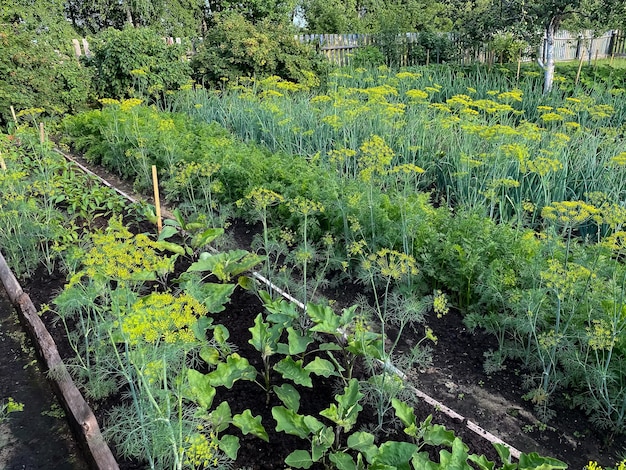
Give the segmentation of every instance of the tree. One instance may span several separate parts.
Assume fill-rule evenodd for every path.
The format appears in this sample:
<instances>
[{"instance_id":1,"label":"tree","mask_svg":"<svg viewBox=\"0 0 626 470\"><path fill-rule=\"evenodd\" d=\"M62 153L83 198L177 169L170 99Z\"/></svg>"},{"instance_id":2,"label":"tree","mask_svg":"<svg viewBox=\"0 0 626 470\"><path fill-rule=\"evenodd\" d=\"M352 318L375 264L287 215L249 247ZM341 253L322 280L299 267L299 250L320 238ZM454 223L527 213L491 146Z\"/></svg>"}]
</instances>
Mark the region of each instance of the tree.
<instances>
[{"instance_id":1,"label":"tree","mask_svg":"<svg viewBox=\"0 0 626 470\"><path fill-rule=\"evenodd\" d=\"M437 0L305 0L303 4L304 15L307 22L307 26L310 31L318 33L354 33L358 32L377 33L389 30L391 26L395 30L403 32L424 31L448 31L452 25L445 5Z\"/></svg>"},{"instance_id":2,"label":"tree","mask_svg":"<svg viewBox=\"0 0 626 470\"><path fill-rule=\"evenodd\" d=\"M455 19L455 29L470 35L477 41L490 40L495 33L510 32L532 44L538 44L542 36L545 36L545 57L539 57L538 61L544 72L544 92L548 93L552 89L555 65L554 60L554 35L564 21L568 20L579 29L589 28L599 30L606 29L622 24L626 18L626 0L527 0L523 2L516 0L445 0L451 9L458 12Z\"/></svg>"},{"instance_id":3,"label":"tree","mask_svg":"<svg viewBox=\"0 0 626 470\"><path fill-rule=\"evenodd\" d=\"M307 30L311 33L318 34L335 34L356 33L360 32L359 15L357 9L357 0L304 0L302 7Z\"/></svg>"},{"instance_id":4,"label":"tree","mask_svg":"<svg viewBox=\"0 0 626 470\"><path fill-rule=\"evenodd\" d=\"M158 31L161 36L194 36L199 35L203 21L205 0L65 0L65 14L72 23L75 29L84 35L89 34L95 34L109 27L121 29L126 25L130 25L138 27L151 27Z\"/></svg>"}]
</instances>

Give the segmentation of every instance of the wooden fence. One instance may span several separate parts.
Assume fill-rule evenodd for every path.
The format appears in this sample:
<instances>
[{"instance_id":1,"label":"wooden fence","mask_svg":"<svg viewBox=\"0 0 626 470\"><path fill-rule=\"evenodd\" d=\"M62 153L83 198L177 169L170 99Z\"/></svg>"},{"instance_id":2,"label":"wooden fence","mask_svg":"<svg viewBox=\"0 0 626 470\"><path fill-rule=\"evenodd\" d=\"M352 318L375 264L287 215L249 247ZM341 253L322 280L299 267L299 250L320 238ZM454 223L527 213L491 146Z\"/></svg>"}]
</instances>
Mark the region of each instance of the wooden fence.
<instances>
[{"instance_id":1,"label":"wooden fence","mask_svg":"<svg viewBox=\"0 0 626 470\"><path fill-rule=\"evenodd\" d=\"M604 58L626 55L626 36L621 31L613 30L594 38L592 31L585 31L580 34L574 34L567 31L560 31L556 33L554 40L555 44L554 55L556 61L565 61L579 59L583 53L591 60L597 58ZM360 47L378 44L376 36L365 34L316 34L297 36L301 41L313 44L333 62L338 65L348 65L352 54ZM441 34L454 45L456 61L463 63L481 62L486 63L493 63L499 60L498 53L487 43L480 44L472 48L467 48L462 45L462 41L453 34ZM406 33L398 37L397 43L408 51L418 46L419 33ZM421 57L422 64L426 55L426 62L441 62L437 49L431 49L424 52ZM400 65L416 65L410 62L415 59L417 55L404 52L399 59ZM546 40L544 35L538 52L545 57ZM533 51L527 49L523 54L530 57Z\"/></svg>"},{"instance_id":2,"label":"wooden fence","mask_svg":"<svg viewBox=\"0 0 626 470\"><path fill-rule=\"evenodd\" d=\"M558 31L555 36L554 56L556 61L564 61L580 59L584 54L589 61L604 58L626 56L626 33L614 29L595 38L590 30L577 35L566 31ZM342 66L349 65L356 50L363 47L373 45L381 46L381 42L375 34L307 34L296 36L301 41L313 45L333 63ZM397 36L396 40L392 41L397 53L397 65L406 66L421 63L439 63L450 59L435 47L428 49L419 44L419 33L406 33ZM478 62L485 63L494 63L503 60L488 42L470 48L463 46L460 38L451 33L438 35L449 42L454 50L454 61L465 64ZM73 40L76 55L90 55L88 40ZM170 38L163 38L169 44L181 44L181 38ZM545 35L538 50L539 55L545 56ZM522 54L529 58L533 51L529 49Z\"/></svg>"}]
</instances>

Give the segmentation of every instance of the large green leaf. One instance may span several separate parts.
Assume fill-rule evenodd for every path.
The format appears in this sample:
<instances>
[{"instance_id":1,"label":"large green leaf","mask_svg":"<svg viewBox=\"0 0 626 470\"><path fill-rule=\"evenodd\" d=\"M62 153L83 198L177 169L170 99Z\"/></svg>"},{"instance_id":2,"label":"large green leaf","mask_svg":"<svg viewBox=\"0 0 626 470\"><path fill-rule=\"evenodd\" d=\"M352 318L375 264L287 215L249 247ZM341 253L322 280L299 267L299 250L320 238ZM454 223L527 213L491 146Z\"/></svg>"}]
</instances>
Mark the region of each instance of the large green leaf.
<instances>
[{"instance_id":1,"label":"large green leaf","mask_svg":"<svg viewBox=\"0 0 626 470\"><path fill-rule=\"evenodd\" d=\"M338 405L332 404L327 408L321 411L320 414L334 422L336 424L343 427L344 432L348 432L355 424L362 407L359 402L363 395L359 390L358 380L352 378L348 385L344 390L344 394L335 396Z\"/></svg>"},{"instance_id":2,"label":"large green leaf","mask_svg":"<svg viewBox=\"0 0 626 470\"><path fill-rule=\"evenodd\" d=\"M314 463L310 455L307 451L303 450L294 451L286 457L285 462L288 466L296 468L302 468L307 469L311 467Z\"/></svg>"},{"instance_id":3,"label":"large green leaf","mask_svg":"<svg viewBox=\"0 0 626 470\"><path fill-rule=\"evenodd\" d=\"M264 258L253 253L243 250L231 250L231 251L214 254L206 252L201 253L199 260L195 262L188 268L187 272L209 272L222 281L228 282L235 276L249 270L261 262Z\"/></svg>"},{"instance_id":4,"label":"large green leaf","mask_svg":"<svg viewBox=\"0 0 626 470\"><path fill-rule=\"evenodd\" d=\"M224 228L209 228L201 233L195 235L192 239L191 243L192 247L196 248L200 248L210 243L224 234Z\"/></svg>"},{"instance_id":5,"label":"large green leaf","mask_svg":"<svg viewBox=\"0 0 626 470\"><path fill-rule=\"evenodd\" d=\"M225 309L225 305L230 301L230 298L235 288L235 284L204 283L202 289L203 298L201 300L202 302L210 313L217 313L221 312Z\"/></svg>"},{"instance_id":6,"label":"large green leaf","mask_svg":"<svg viewBox=\"0 0 626 470\"><path fill-rule=\"evenodd\" d=\"M337 375L335 369L334 365L329 361L315 356L315 359L305 366L304 369L319 376L322 376L327 378L333 375Z\"/></svg>"},{"instance_id":7,"label":"large green leaf","mask_svg":"<svg viewBox=\"0 0 626 470\"><path fill-rule=\"evenodd\" d=\"M331 448L335 440L335 435L334 428L327 426L323 426L320 430L316 432L312 439L311 454L311 458L316 462L320 460Z\"/></svg>"},{"instance_id":8,"label":"large green leaf","mask_svg":"<svg viewBox=\"0 0 626 470\"><path fill-rule=\"evenodd\" d=\"M541 456L535 452L530 453L521 453L519 460L519 470L556 470L567 469L567 464L559 460L553 458Z\"/></svg>"},{"instance_id":9,"label":"large green leaf","mask_svg":"<svg viewBox=\"0 0 626 470\"><path fill-rule=\"evenodd\" d=\"M293 381L294 383L308 387L312 387L312 382L309 371L305 370L302 366L302 360L295 361L289 356L279 361L273 368L278 372L286 379Z\"/></svg>"},{"instance_id":10,"label":"large green leaf","mask_svg":"<svg viewBox=\"0 0 626 470\"><path fill-rule=\"evenodd\" d=\"M237 459L237 455L240 445L238 437L230 435L223 435L219 441L219 449L222 451L233 461Z\"/></svg>"},{"instance_id":11,"label":"large green leaf","mask_svg":"<svg viewBox=\"0 0 626 470\"><path fill-rule=\"evenodd\" d=\"M277 432L284 432L288 434L297 436L303 439L307 438L310 432L308 427L305 423L304 416L298 414L293 410L280 406L276 406L272 408L272 414L277 424L275 428Z\"/></svg>"},{"instance_id":12,"label":"large green leaf","mask_svg":"<svg viewBox=\"0 0 626 470\"><path fill-rule=\"evenodd\" d=\"M210 378L206 375L190 368L187 372L187 377L192 397L202 408L209 409L211 406L217 390L210 384Z\"/></svg>"},{"instance_id":13,"label":"large green leaf","mask_svg":"<svg viewBox=\"0 0 626 470\"><path fill-rule=\"evenodd\" d=\"M257 372L255 368L251 366L246 358L242 358L239 354L233 353L227 357L226 362L219 363L216 369L208 374L207 375L210 380L210 384L215 387L220 386L224 386L230 389L236 380L253 380L257 377Z\"/></svg>"},{"instance_id":14,"label":"large green leaf","mask_svg":"<svg viewBox=\"0 0 626 470\"><path fill-rule=\"evenodd\" d=\"M302 335L296 330L291 326L286 329L288 336L288 353L291 355L297 355L305 352L307 348L313 341L311 337L307 335Z\"/></svg>"},{"instance_id":15,"label":"large green leaf","mask_svg":"<svg viewBox=\"0 0 626 470\"><path fill-rule=\"evenodd\" d=\"M396 468L399 470L410 470L410 462L414 453L418 450L418 446L412 443L391 441L388 441L381 444L379 448L379 452L373 460L372 464L379 464L388 465Z\"/></svg>"},{"instance_id":16,"label":"large green leaf","mask_svg":"<svg viewBox=\"0 0 626 470\"><path fill-rule=\"evenodd\" d=\"M263 359L265 359L276 353L277 347L277 342L281 334L281 328L277 325L271 325L263 320L263 316L260 312L255 319L253 327L249 328L251 334L251 338L248 342L258 351L260 352Z\"/></svg>"},{"instance_id":17,"label":"large green leaf","mask_svg":"<svg viewBox=\"0 0 626 470\"><path fill-rule=\"evenodd\" d=\"M349 448L356 450L362 453L365 457L370 464L378 451L378 449L374 443L375 437L373 434L366 432L359 431L352 434L348 437L347 444Z\"/></svg>"},{"instance_id":18,"label":"large green leaf","mask_svg":"<svg viewBox=\"0 0 626 470\"><path fill-rule=\"evenodd\" d=\"M339 316L328 306L309 303L307 306L307 313L315 324L311 329L311 331L316 331L336 335L338 334L337 330L341 325L341 317Z\"/></svg>"},{"instance_id":19,"label":"large green leaf","mask_svg":"<svg viewBox=\"0 0 626 470\"><path fill-rule=\"evenodd\" d=\"M349 454L340 452L334 452L329 455L329 459L335 466L339 470L357 470L357 466L353 458Z\"/></svg>"},{"instance_id":20,"label":"large green leaf","mask_svg":"<svg viewBox=\"0 0 626 470\"><path fill-rule=\"evenodd\" d=\"M274 385L273 389L277 396L283 403L286 407L296 412L298 412L300 405L300 395L298 391L292 385L285 383L279 387Z\"/></svg>"},{"instance_id":21,"label":"large green leaf","mask_svg":"<svg viewBox=\"0 0 626 470\"><path fill-rule=\"evenodd\" d=\"M223 401L213 410L209 413L207 419L211 423L212 429L216 432L221 432L228 428L232 420L232 414L230 406L227 401Z\"/></svg>"},{"instance_id":22,"label":"large green leaf","mask_svg":"<svg viewBox=\"0 0 626 470\"><path fill-rule=\"evenodd\" d=\"M235 426L239 428L244 435L251 434L267 442L269 442L268 434L262 424L262 420L260 416L254 417L249 409L245 409L243 413L234 415L232 421Z\"/></svg>"}]
</instances>

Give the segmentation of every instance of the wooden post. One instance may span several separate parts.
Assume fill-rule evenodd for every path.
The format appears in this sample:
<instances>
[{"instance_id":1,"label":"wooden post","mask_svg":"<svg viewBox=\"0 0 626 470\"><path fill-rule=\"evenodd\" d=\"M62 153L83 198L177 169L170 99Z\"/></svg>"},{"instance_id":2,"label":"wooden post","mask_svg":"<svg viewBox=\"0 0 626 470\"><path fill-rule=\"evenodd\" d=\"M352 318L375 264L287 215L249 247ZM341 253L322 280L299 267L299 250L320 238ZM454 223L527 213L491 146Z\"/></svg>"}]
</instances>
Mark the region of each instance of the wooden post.
<instances>
[{"instance_id":1,"label":"wooden post","mask_svg":"<svg viewBox=\"0 0 626 470\"><path fill-rule=\"evenodd\" d=\"M75 55L76 57L80 57L82 55L80 43L78 39L74 38L72 41L74 49Z\"/></svg>"},{"instance_id":2,"label":"wooden post","mask_svg":"<svg viewBox=\"0 0 626 470\"><path fill-rule=\"evenodd\" d=\"M594 70L597 66L598 54L599 52L600 51L596 50L594 62Z\"/></svg>"},{"instance_id":3,"label":"wooden post","mask_svg":"<svg viewBox=\"0 0 626 470\"><path fill-rule=\"evenodd\" d=\"M427 67L429 65L430 55L430 50L428 49L427 48L426 64Z\"/></svg>"},{"instance_id":4,"label":"wooden post","mask_svg":"<svg viewBox=\"0 0 626 470\"><path fill-rule=\"evenodd\" d=\"M14 107L11 104L10 108L13 120L14 120L15 124L17 124L17 119Z\"/></svg>"},{"instance_id":5,"label":"wooden post","mask_svg":"<svg viewBox=\"0 0 626 470\"><path fill-rule=\"evenodd\" d=\"M45 142L45 138L44 123L42 122L41 121L39 126L40 134L40 143L43 145Z\"/></svg>"},{"instance_id":6,"label":"wooden post","mask_svg":"<svg viewBox=\"0 0 626 470\"><path fill-rule=\"evenodd\" d=\"M613 65L613 61L615 56L615 52L613 49L613 52L612 52L610 61L609 66L612 66Z\"/></svg>"},{"instance_id":7,"label":"wooden post","mask_svg":"<svg viewBox=\"0 0 626 470\"><path fill-rule=\"evenodd\" d=\"M517 69L516 78L516 82L519 82L521 67L521 61L522 63L521 54L520 57L518 59Z\"/></svg>"},{"instance_id":8,"label":"wooden post","mask_svg":"<svg viewBox=\"0 0 626 470\"><path fill-rule=\"evenodd\" d=\"M161 213L159 192L158 185L158 181L157 170L156 165L152 165L152 173L154 193L154 198L156 210L157 224L157 228L159 236L162 229L162 222Z\"/></svg>"},{"instance_id":9,"label":"wooden post","mask_svg":"<svg viewBox=\"0 0 626 470\"><path fill-rule=\"evenodd\" d=\"M3 169L1 170L6 171L7 169L7 167L1 152L0 150L0 169Z\"/></svg>"},{"instance_id":10,"label":"wooden post","mask_svg":"<svg viewBox=\"0 0 626 470\"><path fill-rule=\"evenodd\" d=\"M579 64L575 80L575 85L577 85L579 81L582 67L583 62L584 58L584 55L581 51L580 57Z\"/></svg>"}]
</instances>

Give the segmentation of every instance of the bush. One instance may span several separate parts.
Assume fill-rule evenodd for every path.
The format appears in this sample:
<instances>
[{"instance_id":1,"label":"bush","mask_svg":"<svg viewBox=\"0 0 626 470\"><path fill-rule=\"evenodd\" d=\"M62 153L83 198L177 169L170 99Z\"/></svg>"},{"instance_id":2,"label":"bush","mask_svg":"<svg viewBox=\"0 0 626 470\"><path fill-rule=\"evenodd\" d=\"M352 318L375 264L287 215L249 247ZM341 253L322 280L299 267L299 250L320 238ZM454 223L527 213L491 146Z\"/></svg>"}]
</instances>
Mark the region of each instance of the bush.
<instances>
[{"instance_id":1,"label":"bush","mask_svg":"<svg viewBox=\"0 0 626 470\"><path fill-rule=\"evenodd\" d=\"M420 32L417 37L417 41L409 44L409 59L411 64L425 64L428 58L428 63L441 63L448 62L454 59L456 54L455 45L452 40L445 35L427 32Z\"/></svg>"},{"instance_id":2,"label":"bush","mask_svg":"<svg viewBox=\"0 0 626 470\"><path fill-rule=\"evenodd\" d=\"M169 90L176 90L191 80L191 68L185 57L185 47L178 44L169 45L155 32L147 28L136 28L128 27L122 30L108 29L96 36L91 47L92 55L85 61L94 70L94 88L100 97L120 99L134 97L160 96Z\"/></svg>"},{"instance_id":3,"label":"bush","mask_svg":"<svg viewBox=\"0 0 626 470\"><path fill-rule=\"evenodd\" d=\"M244 76L261 78L274 75L290 81L311 85L316 81L324 77L329 66L326 59L320 55L309 45L300 43L294 36L294 31L291 26L266 20L253 24L240 14L232 12L218 15L215 26L209 30L192 62L194 77L198 82L208 85L216 85L223 81L234 81L239 77Z\"/></svg>"},{"instance_id":4,"label":"bush","mask_svg":"<svg viewBox=\"0 0 626 470\"><path fill-rule=\"evenodd\" d=\"M368 68L377 67L385 64L385 57L379 48L375 46L365 46L357 49L351 56L351 65L355 67L361 67Z\"/></svg>"},{"instance_id":5,"label":"bush","mask_svg":"<svg viewBox=\"0 0 626 470\"><path fill-rule=\"evenodd\" d=\"M60 51L56 44L48 37L26 29L18 25L0 25L0 89L0 125L4 126L11 120L10 105L17 111L29 108L37 108L37 114L42 113L47 116L57 116L69 112L76 112L84 107L89 97L91 81L89 71L82 67L75 58Z\"/></svg>"}]
</instances>

